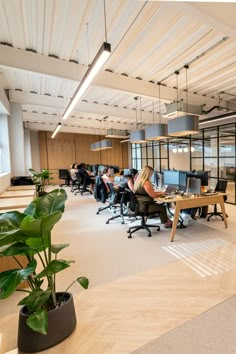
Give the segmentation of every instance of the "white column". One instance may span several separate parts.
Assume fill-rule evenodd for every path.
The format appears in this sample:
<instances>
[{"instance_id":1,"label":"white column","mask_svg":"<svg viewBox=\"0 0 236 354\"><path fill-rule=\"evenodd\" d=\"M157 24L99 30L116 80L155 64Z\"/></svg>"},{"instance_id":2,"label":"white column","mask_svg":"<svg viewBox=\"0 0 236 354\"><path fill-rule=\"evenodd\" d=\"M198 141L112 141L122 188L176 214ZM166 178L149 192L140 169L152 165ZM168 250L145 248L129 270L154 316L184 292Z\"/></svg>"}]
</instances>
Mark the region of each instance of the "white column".
<instances>
[{"instance_id":1,"label":"white column","mask_svg":"<svg viewBox=\"0 0 236 354\"><path fill-rule=\"evenodd\" d=\"M29 173L29 168L33 167L32 166L32 162L31 147L30 130L28 129L24 129L24 140L25 158L25 174L28 175Z\"/></svg>"},{"instance_id":2,"label":"white column","mask_svg":"<svg viewBox=\"0 0 236 354\"><path fill-rule=\"evenodd\" d=\"M12 176L20 176L29 175L26 173L25 154L24 131L23 123L22 118L22 112L21 108L19 104L11 103L11 115L9 118L9 128L10 146L11 164Z\"/></svg>"}]
</instances>

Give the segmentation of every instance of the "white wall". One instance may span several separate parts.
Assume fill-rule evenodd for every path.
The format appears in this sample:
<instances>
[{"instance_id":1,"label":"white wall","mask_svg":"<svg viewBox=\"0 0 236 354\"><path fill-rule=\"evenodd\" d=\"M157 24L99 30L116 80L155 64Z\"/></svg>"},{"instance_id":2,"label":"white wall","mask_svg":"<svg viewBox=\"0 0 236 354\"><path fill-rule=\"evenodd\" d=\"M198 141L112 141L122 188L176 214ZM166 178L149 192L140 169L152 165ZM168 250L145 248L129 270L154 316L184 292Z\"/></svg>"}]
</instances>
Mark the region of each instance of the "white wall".
<instances>
[{"instance_id":1,"label":"white wall","mask_svg":"<svg viewBox=\"0 0 236 354\"><path fill-rule=\"evenodd\" d=\"M8 174L4 174L0 175L0 193L1 193L7 189L10 186L11 182L10 184L11 175L9 172Z\"/></svg>"}]
</instances>

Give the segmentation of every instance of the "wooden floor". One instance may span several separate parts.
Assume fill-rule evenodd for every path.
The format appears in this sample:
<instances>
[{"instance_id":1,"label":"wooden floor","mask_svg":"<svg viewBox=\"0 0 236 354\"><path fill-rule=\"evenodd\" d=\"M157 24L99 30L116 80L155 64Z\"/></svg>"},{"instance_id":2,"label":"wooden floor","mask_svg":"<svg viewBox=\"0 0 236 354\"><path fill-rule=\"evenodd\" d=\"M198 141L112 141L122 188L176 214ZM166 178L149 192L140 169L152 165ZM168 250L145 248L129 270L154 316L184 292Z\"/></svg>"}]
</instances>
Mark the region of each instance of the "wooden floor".
<instances>
[{"instance_id":1,"label":"wooden floor","mask_svg":"<svg viewBox=\"0 0 236 354\"><path fill-rule=\"evenodd\" d=\"M163 247L165 252L172 255L172 262L106 283L81 292L75 296L75 301L78 323L75 331L67 340L55 347L47 350L47 353L64 353L97 354L104 353L111 354L130 353L150 341L170 331L178 326L220 303L235 294L236 284L236 245L234 238L236 227L234 221L231 224L229 215L229 229L224 230L222 221L212 223L216 231L222 228L221 237L207 239L207 233L204 239L197 241L166 243ZM17 322L18 313L9 311L0 320L0 353L19 353L16 348ZM235 208L231 206L230 210L226 208L228 214L233 215ZM122 259L114 259L118 266ZM138 239L131 239L130 242L138 242Z\"/></svg>"}]
</instances>

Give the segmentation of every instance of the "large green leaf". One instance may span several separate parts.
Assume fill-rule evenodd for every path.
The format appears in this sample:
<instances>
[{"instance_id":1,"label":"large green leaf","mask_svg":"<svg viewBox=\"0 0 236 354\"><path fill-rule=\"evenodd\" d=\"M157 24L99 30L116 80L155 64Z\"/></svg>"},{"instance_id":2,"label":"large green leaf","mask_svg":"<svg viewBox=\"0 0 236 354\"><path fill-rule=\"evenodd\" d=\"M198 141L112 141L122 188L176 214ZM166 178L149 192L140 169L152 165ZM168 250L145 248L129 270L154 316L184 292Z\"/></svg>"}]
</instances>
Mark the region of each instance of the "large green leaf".
<instances>
[{"instance_id":1,"label":"large green leaf","mask_svg":"<svg viewBox=\"0 0 236 354\"><path fill-rule=\"evenodd\" d=\"M12 256L24 254L24 255L29 253L31 250L31 248L26 244L21 242L17 242L12 245L6 248L2 253L3 256Z\"/></svg>"},{"instance_id":2,"label":"large green leaf","mask_svg":"<svg viewBox=\"0 0 236 354\"><path fill-rule=\"evenodd\" d=\"M56 254L58 253L65 248L69 246L69 244L53 244L52 246L51 244L51 249L52 253Z\"/></svg>"},{"instance_id":3,"label":"large green leaf","mask_svg":"<svg viewBox=\"0 0 236 354\"><path fill-rule=\"evenodd\" d=\"M29 316L26 322L29 327L33 330L37 332L39 332L45 335L47 334L48 328L48 315L46 311L44 310L40 309L38 310Z\"/></svg>"},{"instance_id":4,"label":"large green leaf","mask_svg":"<svg viewBox=\"0 0 236 354\"><path fill-rule=\"evenodd\" d=\"M5 245L9 245L17 241L23 241L23 242L28 238L21 230L17 229L16 230L12 230L5 232L0 232L0 247Z\"/></svg>"},{"instance_id":5,"label":"large green leaf","mask_svg":"<svg viewBox=\"0 0 236 354\"><path fill-rule=\"evenodd\" d=\"M29 275L33 273L37 265L36 260L33 260L26 268L22 269L14 269L5 271L1 273L0 274L0 299L3 299L9 297L15 290L20 283L26 279Z\"/></svg>"},{"instance_id":6,"label":"large green leaf","mask_svg":"<svg viewBox=\"0 0 236 354\"><path fill-rule=\"evenodd\" d=\"M80 277L75 280L85 289L87 289L89 285L89 281L88 278L84 277Z\"/></svg>"},{"instance_id":7,"label":"large green leaf","mask_svg":"<svg viewBox=\"0 0 236 354\"><path fill-rule=\"evenodd\" d=\"M37 249L38 251L42 251L42 250L47 248L49 244L50 240L50 234L52 229L57 222L61 219L62 213L61 211L56 211L51 214L44 216L40 219L35 219L28 222L29 223L25 222L28 217L24 219L24 225L21 225L22 229L22 230L25 234L29 236L29 237L26 242L32 249Z\"/></svg>"},{"instance_id":8,"label":"large green leaf","mask_svg":"<svg viewBox=\"0 0 236 354\"><path fill-rule=\"evenodd\" d=\"M41 307L49 298L51 294L51 291L49 290L44 291L41 289L37 289L39 290L34 290L26 297L21 300L18 304L19 305L26 305L29 311L33 312L41 308Z\"/></svg>"},{"instance_id":9,"label":"large green leaf","mask_svg":"<svg viewBox=\"0 0 236 354\"><path fill-rule=\"evenodd\" d=\"M41 278L46 276L50 276L63 270L69 267L71 263L74 263L74 261L56 260L54 260L50 262L47 267L43 268L45 269L37 275L37 278Z\"/></svg>"},{"instance_id":10,"label":"large green leaf","mask_svg":"<svg viewBox=\"0 0 236 354\"><path fill-rule=\"evenodd\" d=\"M26 215L18 212L8 212L10 213L5 213L0 215L0 247L8 244L12 244L14 242L19 241L23 241L27 238L26 237L19 229L19 227L21 223L24 219Z\"/></svg>"},{"instance_id":11,"label":"large green leaf","mask_svg":"<svg viewBox=\"0 0 236 354\"><path fill-rule=\"evenodd\" d=\"M59 210L64 213L65 203L67 196L66 191L63 189L56 189L52 191L41 197L37 198L26 208L24 212L28 215L33 215L33 217L38 218L52 213L55 211ZM34 213L32 214L33 209L34 209ZM33 202L33 206L31 205Z\"/></svg>"},{"instance_id":12,"label":"large green leaf","mask_svg":"<svg viewBox=\"0 0 236 354\"><path fill-rule=\"evenodd\" d=\"M6 222L7 225L8 223L9 229L14 228L20 227L19 226L20 224L26 215L17 211L12 211L6 213L0 214L0 220L1 230L4 225L3 223Z\"/></svg>"}]
</instances>

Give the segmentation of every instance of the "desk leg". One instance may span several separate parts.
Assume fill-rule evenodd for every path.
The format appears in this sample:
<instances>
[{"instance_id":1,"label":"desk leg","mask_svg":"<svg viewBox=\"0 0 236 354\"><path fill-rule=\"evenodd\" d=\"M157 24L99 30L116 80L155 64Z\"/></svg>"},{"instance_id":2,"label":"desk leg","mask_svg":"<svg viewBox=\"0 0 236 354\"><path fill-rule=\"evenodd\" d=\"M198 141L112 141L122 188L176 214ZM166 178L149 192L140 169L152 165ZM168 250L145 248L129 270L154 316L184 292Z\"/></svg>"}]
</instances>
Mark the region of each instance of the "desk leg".
<instances>
[{"instance_id":1,"label":"desk leg","mask_svg":"<svg viewBox=\"0 0 236 354\"><path fill-rule=\"evenodd\" d=\"M226 229L228 226L227 219L225 209L225 205L223 196L220 196L219 200L221 208L221 212L222 212L225 226Z\"/></svg>"},{"instance_id":2,"label":"desk leg","mask_svg":"<svg viewBox=\"0 0 236 354\"><path fill-rule=\"evenodd\" d=\"M172 227L171 233L171 237L170 241L173 242L174 240L176 229L179 217L180 212L180 208L177 202L176 204L174 216Z\"/></svg>"}]
</instances>

